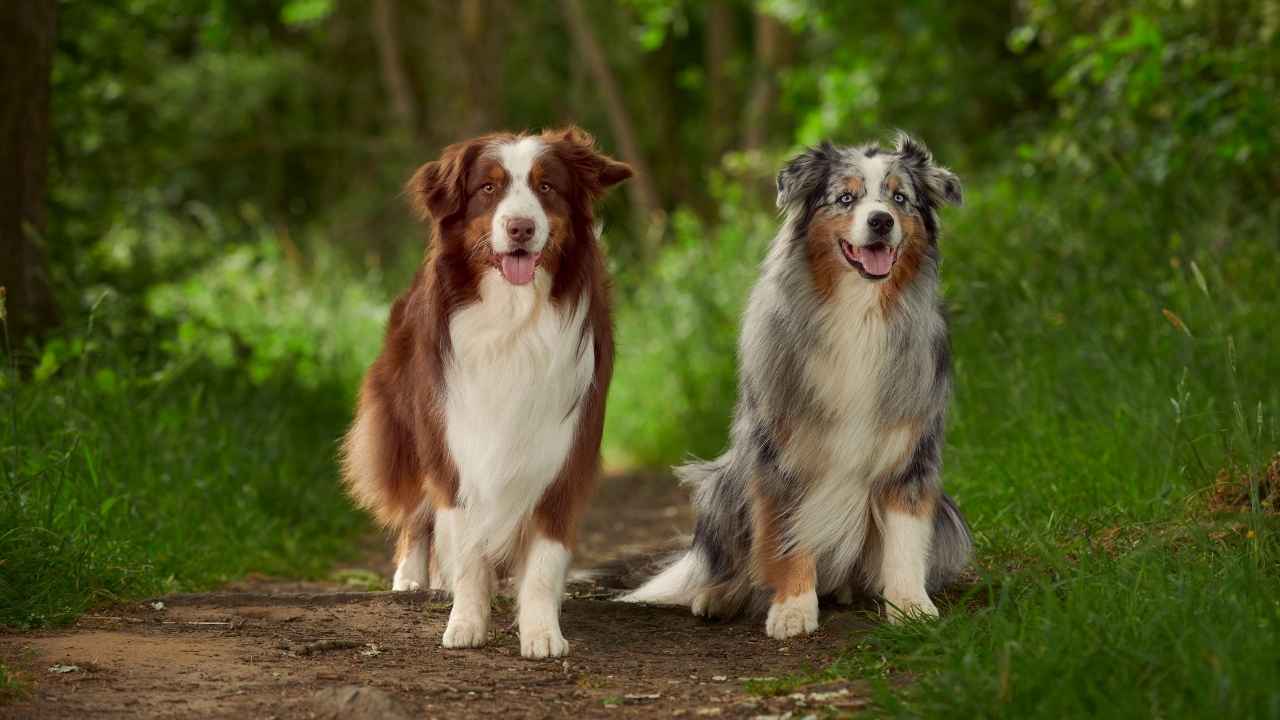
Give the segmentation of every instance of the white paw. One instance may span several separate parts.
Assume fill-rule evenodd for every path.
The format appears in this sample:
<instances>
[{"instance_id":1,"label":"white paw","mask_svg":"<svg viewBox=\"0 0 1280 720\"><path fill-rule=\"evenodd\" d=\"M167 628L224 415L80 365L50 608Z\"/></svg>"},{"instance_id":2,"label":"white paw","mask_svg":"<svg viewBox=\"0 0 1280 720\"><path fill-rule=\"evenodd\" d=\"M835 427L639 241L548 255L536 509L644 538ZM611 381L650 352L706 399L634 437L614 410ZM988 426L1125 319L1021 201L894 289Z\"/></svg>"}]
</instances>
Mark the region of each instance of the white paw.
<instances>
[{"instance_id":1,"label":"white paw","mask_svg":"<svg viewBox=\"0 0 1280 720\"><path fill-rule=\"evenodd\" d=\"M811 633L817 629L819 616L817 595L813 591L792 597L771 604L766 621L766 633L769 637L780 640Z\"/></svg>"},{"instance_id":2,"label":"white paw","mask_svg":"<svg viewBox=\"0 0 1280 720\"><path fill-rule=\"evenodd\" d=\"M393 591L399 592L410 591L408 592L416 591L421 589L421 584L419 581L402 578L398 576L393 579Z\"/></svg>"},{"instance_id":3,"label":"white paw","mask_svg":"<svg viewBox=\"0 0 1280 720\"><path fill-rule=\"evenodd\" d=\"M538 659L552 657L561 657L569 654L569 645L558 628L552 627L539 626L526 630L522 629L520 633L521 653L524 657Z\"/></svg>"},{"instance_id":4,"label":"white paw","mask_svg":"<svg viewBox=\"0 0 1280 720\"><path fill-rule=\"evenodd\" d=\"M421 589L425 580L423 573L414 571L411 566L415 564L407 560L400 563L395 572L393 579L392 589L397 592L406 591L415 591Z\"/></svg>"},{"instance_id":5,"label":"white paw","mask_svg":"<svg viewBox=\"0 0 1280 720\"><path fill-rule=\"evenodd\" d=\"M471 648L483 646L487 640L487 623L479 618L464 618L451 615L442 638L442 645L446 648Z\"/></svg>"},{"instance_id":6,"label":"white paw","mask_svg":"<svg viewBox=\"0 0 1280 720\"><path fill-rule=\"evenodd\" d=\"M704 590L696 595L691 602L691 611L694 616L709 618L721 618L724 614L723 596L719 593L708 590Z\"/></svg>"},{"instance_id":7,"label":"white paw","mask_svg":"<svg viewBox=\"0 0 1280 720\"><path fill-rule=\"evenodd\" d=\"M923 589L912 593L896 593L886 591L885 596L887 618L890 623L898 623L910 618L931 619L939 616L939 611Z\"/></svg>"}]
</instances>

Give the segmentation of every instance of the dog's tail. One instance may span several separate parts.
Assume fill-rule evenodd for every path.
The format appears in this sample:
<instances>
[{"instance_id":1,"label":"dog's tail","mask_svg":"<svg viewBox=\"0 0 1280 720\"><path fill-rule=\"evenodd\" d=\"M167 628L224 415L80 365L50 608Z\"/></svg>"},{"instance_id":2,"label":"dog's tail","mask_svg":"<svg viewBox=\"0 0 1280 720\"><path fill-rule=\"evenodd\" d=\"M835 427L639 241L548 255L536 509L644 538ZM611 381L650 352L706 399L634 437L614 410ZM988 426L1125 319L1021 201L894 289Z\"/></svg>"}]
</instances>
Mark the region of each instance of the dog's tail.
<instances>
[{"instance_id":1,"label":"dog's tail","mask_svg":"<svg viewBox=\"0 0 1280 720\"><path fill-rule=\"evenodd\" d=\"M675 555L665 568L638 588L617 599L624 602L676 605L689 605L697 594L714 582L704 551L705 537L704 527L707 521L705 495L716 483L726 466L725 457L708 462L695 462L673 469L680 482L690 488L694 496L695 509L699 516L698 525L692 545L687 551Z\"/></svg>"},{"instance_id":2,"label":"dog's tail","mask_svg":"<svg viewBox=\"0 0 1280 720\"><path fill-rule=\"evenodd\" d=\"M692 548L677 556L665 569L636 589L617 599L622 602L668 605L689 605L708 579L705 564L696 548Z\"/></svg>"},{"instance_id":3,"label":"dog's tail","mask_svg":"<svg viewBox=\"0 0 1280 720\"><path fill-rule=\"evenodd\" d=\"M971 532L959 508L951 497L943 493L940 502L935 508L930 572L928 580L929 588L935 592L952 583L967 567L972 556L973 542Z\"/></svg>"}]
</instances>

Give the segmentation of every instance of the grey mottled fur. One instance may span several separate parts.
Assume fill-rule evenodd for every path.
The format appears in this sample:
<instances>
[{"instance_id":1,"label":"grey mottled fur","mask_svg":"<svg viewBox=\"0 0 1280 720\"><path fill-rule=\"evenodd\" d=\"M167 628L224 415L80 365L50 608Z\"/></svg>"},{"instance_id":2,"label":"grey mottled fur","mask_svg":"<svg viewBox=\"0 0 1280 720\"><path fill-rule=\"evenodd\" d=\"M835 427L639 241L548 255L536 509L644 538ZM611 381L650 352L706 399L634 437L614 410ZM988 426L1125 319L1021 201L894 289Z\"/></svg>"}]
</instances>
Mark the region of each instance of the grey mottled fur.
<instances>
[{"instance_id":1,"label":"grey mottled fur","mask_svg":"<svg viewBox=\"0 0 1280 720\"><path fill-rule=\"evenodd\" d=\"M778 203L784 218L751 296L740 340L739 397L731 432L731 447L719 458L678 468L678 476L695 489L696 525L691 553L699 558L701 571L684 578L688 586L664 598L638 590L634 600L685 602L708 590L717 596L715 615L732 615L748 605L760 609L769 596L751 570L753 477L756 495L770 500L789 523L816 477L804 458L784 458L787 438L777 436L779 426L823 435L848 432L839 413L806 376L806 367L818 357L838 351L827 327L842 310L820 296L806 253L806 236L817 209L832 203L868 159L888 155L880 160L909 188L910 212L921 220L929 244L918 273L887 312L883 354L888 360L866 384L877 396L874 422L885 429L912 423L922 429L908 460L892 472L872 477L868 467L844 467L849 483L867 483L870 498L890 488L913 498L937 493L928 576L929 590L938 590L966 566L973 546L969 530L953 500L940 493L943 438L951 368L946 318L938 292L938 207L961 202L960 183L952 173L936 165L925 147L901 133L892 151L875 146L837 147L825 142L793 159L777 176ZM803 548L818 554L818 590L824 593L848 586L879 593L877 507L870 506L865 536L851 558L839 548ZM887 192L884 186L864 189L866 193Z\"/></svg>"}]
</instances>

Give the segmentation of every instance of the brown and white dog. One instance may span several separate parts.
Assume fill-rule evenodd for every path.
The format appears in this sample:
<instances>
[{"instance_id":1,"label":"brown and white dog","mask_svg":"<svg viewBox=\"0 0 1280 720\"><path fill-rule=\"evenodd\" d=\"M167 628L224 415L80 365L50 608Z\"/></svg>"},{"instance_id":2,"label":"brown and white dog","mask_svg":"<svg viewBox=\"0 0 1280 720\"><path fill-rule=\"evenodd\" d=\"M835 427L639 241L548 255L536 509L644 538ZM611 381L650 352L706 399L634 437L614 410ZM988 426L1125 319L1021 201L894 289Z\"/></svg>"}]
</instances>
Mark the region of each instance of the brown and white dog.
<instances>
[{"instance_id":1,"label":"brown and white dog","mask_svg":"<svg viewBox=\"0 0 1280 720\"><path fill-rule=\"evenodd\" d=\"M411 590L430 585L451 590L454 603L442 641L445 648L478 647L487 641L491 597L498 572L511 571L516 578L521 653L527 657L562 656L570 649L560 630L559 613L577 520L594 485L614 351L606 272L593 218L593 204L609 187L631 177L631 168L598 153L589 134L572 127L538 134L494 134L455 144L418 170L406 186L413 205L434 227L429 251L409 290L393 304L382 352L364 377L355 421L343 445L345 480L353 497L399 535L394 590Z\"/></svg>"}]
</instances>

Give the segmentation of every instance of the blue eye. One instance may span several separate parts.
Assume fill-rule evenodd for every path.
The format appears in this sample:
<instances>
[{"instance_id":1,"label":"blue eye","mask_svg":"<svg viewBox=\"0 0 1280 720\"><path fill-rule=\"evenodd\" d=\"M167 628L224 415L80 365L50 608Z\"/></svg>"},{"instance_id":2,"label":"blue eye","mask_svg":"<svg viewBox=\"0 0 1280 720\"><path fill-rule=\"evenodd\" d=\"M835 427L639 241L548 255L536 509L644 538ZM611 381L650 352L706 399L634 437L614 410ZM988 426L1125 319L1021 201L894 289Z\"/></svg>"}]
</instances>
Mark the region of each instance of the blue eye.
<instances>
[{"instance_id":1,"label":"blue eye","mask_svg":"<svg viewBox=\"0 0 1280 720\"><path fill-rule=\"evenodd\" d=\"M853 204L854 198L852 194L846 192L840 196L837 200L838 203L845 206L849 206Z\"/></svg>"},{"instance_id":2,"label":"blue eye","mask_svg":"<svg viewBox=\"0 0 1280 720\"><path fill-rule=\"evenodd\" d=\"M907 198L903 194L899 192L895 192L893 196L894 202L900 205L905 205Z\"/></svg>"}]
</instances>

